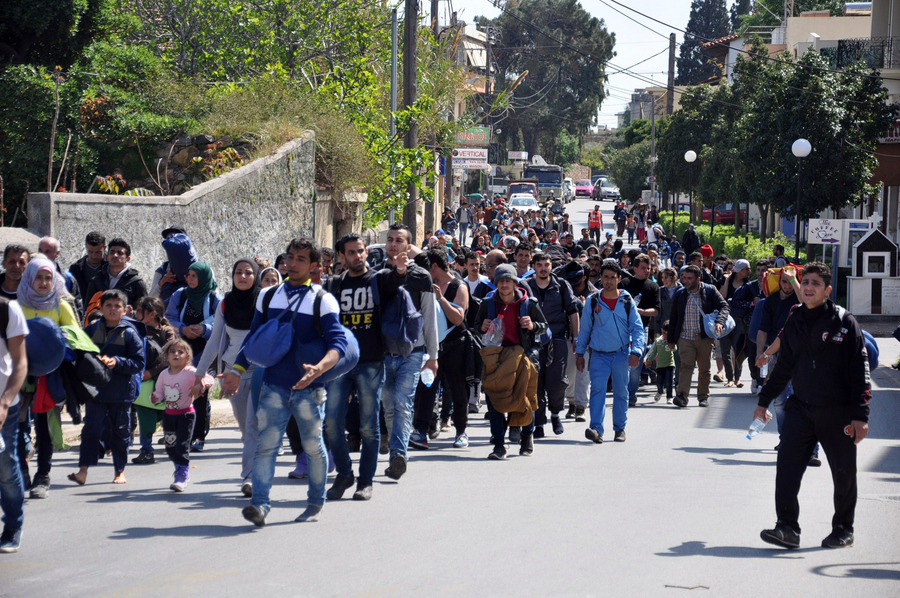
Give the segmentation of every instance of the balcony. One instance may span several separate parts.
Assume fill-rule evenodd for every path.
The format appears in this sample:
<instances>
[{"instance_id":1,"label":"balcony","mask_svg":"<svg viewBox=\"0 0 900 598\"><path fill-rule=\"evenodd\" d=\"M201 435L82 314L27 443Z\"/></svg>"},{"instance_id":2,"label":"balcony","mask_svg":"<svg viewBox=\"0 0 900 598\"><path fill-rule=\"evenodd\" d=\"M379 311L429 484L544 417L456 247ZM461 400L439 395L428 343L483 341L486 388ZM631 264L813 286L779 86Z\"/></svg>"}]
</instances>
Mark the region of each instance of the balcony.
<instances>
[{"instance_id":1,"label":"balcony","mask_svg":"<svg viewBox=\"0 0 900 598\"><path fill-rule=\"evenodd\" d=\"M873 37L869 38L845 39L839 40L836 48L821 48L821 55L827 59L831 67L841 69L861 61L865 63L867 67L875 69L900 69L900 37Z\"/></svg>"}]
</instances>

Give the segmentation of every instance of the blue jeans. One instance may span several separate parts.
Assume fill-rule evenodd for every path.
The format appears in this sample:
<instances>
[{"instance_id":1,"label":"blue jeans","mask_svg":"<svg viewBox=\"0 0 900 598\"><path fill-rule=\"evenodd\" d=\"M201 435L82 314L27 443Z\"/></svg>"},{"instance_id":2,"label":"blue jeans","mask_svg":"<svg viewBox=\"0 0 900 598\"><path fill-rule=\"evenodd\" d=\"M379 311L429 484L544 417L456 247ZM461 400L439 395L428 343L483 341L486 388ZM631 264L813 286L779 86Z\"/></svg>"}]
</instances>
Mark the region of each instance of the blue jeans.
<instances>
[{"instance_id":1,"label":"blue jeans","mask_svg":"<svg viewBox=\"0 0 900 598\"><path fill-rule=\"evenodd\" d=\"M382 387L384 382L384 361L360 363L348 373L331 382L328 386L328 399L326 405L326 433L338 474L347 477L353 475L352 464L345 429L350 394L355 392L358 398L360 423L361 451L359 466L359 484L364 486L372 483L377 465L380 440L380 426L379 417Z\"/></svg>"},{"instance_id":2,"label":"blue jeans","mask_svg":"<svg viewBox=\"0 0 900 598\"><path fill-rule=\"evenodd\" d=\"M384 409L386 426L390 435L390 450L391 456L399 454L408 459L407 450L412 428L412 418L415 393L424 361L424 353L421 349L411 353L408 357L385 356L385 375L382 393L382 402Z\"/></svg>"},{"instance_id":3,"label":"blue jeans","mask_svg":"<svg viewBox=\"0 0 900 598\"><path fill-rule=\"evenodd\" d=\"M4 529L15 532L22 528L24 518L24 509L25 489L21 471L19 466L18 447L17 441L19 426L19 403L9 408L1 433L6 446L5 450L0 454L0 508L2 508Z\"/></svg>"},{"instance_id":4,"label":"blue jeans","mask_svg":"<svg viewBox=\"0 0 900 598\"><path fill-rule=\"evenodd\" d=\"M458 237L460 244L465 244L467 237L467 230L469 226L468 222L464 223L459 223L459 237Z\"/></svg>"},{"instance_id":5,"label":"blue jeans","mask_svg":"<svg viewBox=\"0 0 900 598\"><path fill-rule=\"evenodd\" d=\"M604 432L604 422L606 407L606 392L608 380L612 377L613 395L613 429L617 431L625 429L627 422L628 398L628 378L630 369L628 363L630 352L603 353L593 350L590 359L590 370L591 386L589 407L591 416L590 427L598 431L602 436Z\"/></svg>"},{"instance_id":6,"label":"blue jeans","mask_svg":"<svg viewBox=\"0 0 900 598\"><path fill-rule=\"evenodd\" d=\"M629 401L635 401L638 389L640 385L640 379L645 367L643 363L644 357L649 350L647 346L648 331L646 327L643 330L644 350L638 365L634 367L630 367L628 385L628 395Z\"/></svg>"},{"instance_id":7,"label":"blue jeans","mask_svg":"<svg viewBox=\"0 0 900 598\"><path fill-rule=\"evenodd\" d=\"M271 508L269 493L274 475L277 450L281 446L288 420L293 415L298 425L302 440L303 448L307 455L309 470L309 481L307 499L309 506L323 506L325 501L325 489L328 461L323 435L323 425L325 414L326 393L324 388L309 388L298 390L264 383L260 394L257 412L258 433L258 444L252 471L253 494L251 504L260 508L267 513Z\"/></svg>"}]
</instances>

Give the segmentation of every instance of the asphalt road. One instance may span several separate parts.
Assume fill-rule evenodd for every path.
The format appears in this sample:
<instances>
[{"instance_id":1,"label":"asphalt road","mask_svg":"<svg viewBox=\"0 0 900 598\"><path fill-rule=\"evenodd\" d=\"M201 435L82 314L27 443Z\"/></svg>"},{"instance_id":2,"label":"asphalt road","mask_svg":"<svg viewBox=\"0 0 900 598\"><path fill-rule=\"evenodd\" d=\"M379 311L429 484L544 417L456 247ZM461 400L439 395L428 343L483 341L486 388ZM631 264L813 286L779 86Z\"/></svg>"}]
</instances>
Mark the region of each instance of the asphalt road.
<instances>
[{"instance_id":1,"label":"asphalt road","mask_svg":"<svg viewBox=\"0 0 900 598\"><path fill-rule=\"evenodd\" d=\"M710 407L681 410L652 402L653 388L641 388L638 407L629 410L628 441L594 446L583 438L585 425L567 421L564 435L537 441L533 458L512 456L505 462L488 461L488 423L475 415L470 426L471 447L453 450L448 434L432 443L432 450L412 453L407 474L397 483L384 478L382 456L371 502L345 500L326 504L320 523L298 524L292 521L305 505L305 483L286 479L293 463L289 453L279 460L268 526L254 529L239 514L246 501L238 491L240 437L235 427L213 429L204 452L192 460L192 481L183 495L168 491L173 466L162 458L152 465L127 467L128 485L115 486L109 461L91 470L87 485L78 487L64 479L78 461L74 450L56 455L49 499L27 502L23 547L18 554L0 555L0 596L40 596L293 595L310 596L504 596L685 595L688 589L719 596L776 595L896 596L900 573L900 544L895 537L900 518L900 373L887 366L900 352L900 342L880 338L882 367L876 370L870 435L860 447L856 547L842 550L820 549L820 541L830 530L832 488L827 466L808 470L801 493L802 549L788 552L762 543L758 532L774 523L773 491L776 435L769 429L751 442L744 437L755 402L746 389L727 389L715 383Z\"/></svg>"}]
</instances>

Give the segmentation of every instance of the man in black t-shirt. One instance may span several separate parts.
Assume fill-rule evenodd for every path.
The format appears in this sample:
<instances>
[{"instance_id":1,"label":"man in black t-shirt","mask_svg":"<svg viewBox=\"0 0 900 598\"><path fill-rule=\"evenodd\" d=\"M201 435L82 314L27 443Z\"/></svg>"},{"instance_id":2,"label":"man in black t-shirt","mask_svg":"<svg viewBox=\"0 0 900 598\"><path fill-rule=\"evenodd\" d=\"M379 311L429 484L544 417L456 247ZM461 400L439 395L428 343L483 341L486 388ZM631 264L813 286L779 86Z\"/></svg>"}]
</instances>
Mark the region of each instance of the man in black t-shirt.
<instances>
[{"instance_id":1,"label":"man in black t-shirt","mask_svg":"<svg viewBox=\"0 0 900 598\"><path fill-rule=\"evenodd\" d=\"M371 498L374 477L379 453L380 435L379 415L384 374L384 353L379 316L372 294L372 284L378 284L379 275L367 267L367 251L364 241L354 232L342 238L336 247L342 256L346 269L343 275L329 279L328 289L337 299L340 309L340 322L351 330L357 339L360 349L359 363L352 370L328 384L326 410L326 433L338 474L326 495L329 500L339 499L357 481L357 488L353 495L353 500L367 500ZM361 447L358 480L354 477L345 427L349 404L348 397L354 394L359 406Z\"/></svg>"},{"instance_id":2,"label":"man in black t-shirt","mask_svg":"<svg viewBox=\"0 0 900 598\"><path fill-rule=\"evenodd\" d=\"M659 286L649 278L650 272L650 257L645 254L639 254L634 258L631 270L624 273L622 280L618 287L629 292L635 300L638 313L641 317L642 325L644 329L644 351L646 355L650 339L650 327L653 320L659 312L660 306ZM638 365L631 368L628 388L629 394L629 406L636 406L636 393L641 381L643 370L643 354Z\"/></svg>"}]
</instances>

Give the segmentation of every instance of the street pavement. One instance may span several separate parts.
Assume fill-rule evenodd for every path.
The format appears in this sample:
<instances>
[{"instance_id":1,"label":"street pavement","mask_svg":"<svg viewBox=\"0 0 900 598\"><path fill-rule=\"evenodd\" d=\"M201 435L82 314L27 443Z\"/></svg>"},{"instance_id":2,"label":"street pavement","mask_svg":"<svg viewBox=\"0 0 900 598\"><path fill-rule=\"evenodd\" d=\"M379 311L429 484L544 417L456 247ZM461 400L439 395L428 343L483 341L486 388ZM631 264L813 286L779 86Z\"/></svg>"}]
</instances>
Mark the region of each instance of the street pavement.
<instances>
[{"instance_id":1,"label":"street pavement","mask_svg":"<svg viewBox=\"0 0 900 598\"><path fill-rule=\"evenodd\" d=\"M407 474L397 483L384 477L385 457L381 457L371 502L329 501L319 523L299 524L292 521L305 506L306 483L286 478L294 463L289 451L279 459L267 527L258 530L243 520L239 510L248 503L239 493L240 437L234 425L212 429L205 452L193 455L190 485L182 495L168 491L173 467L159 450L157 464L127 467L128 485L116 486L109 460L91 469L87 485L79 488L64 478L78 464L75 450L55 455L50 498L28 501L22 549L18 554L0 555L0 596L137 596L194 595L407 596L591 596L614 593L632 596L683 595L689 588L721 596L774 595L896 596L900 574L900 545L895 534L900 521L900 373L888 366L900 353L900 342L880 338L882 366L875 371L870 435L860 446L856 547L840 550L821 549L818 544L830 531L832 484L827 466L808 470L801 493L802 548L791 552L762 543L758 531L775 524L773 500L777 435L769 428L751 442L744 437L756 402L747 389L727 389L715 382L709 408L680 409L652 402L654 387L641 387L637 407L629 409L626 443L612 443L608 406L606 442L596 446L583 438L585 425L566 420L564 434L537 441L534 457L520 457L513 446L507 462L487 461L489 429L480 414L471 418L469 449L452 449L450 434L431 442L432 450L412 452ZM228 412L228 402L216 401L215 412Z\"/></svg>"},{"instance_id":2,"label":"street pavement","mask_svg":"<svg viewBox=\"0 0 900 598\"><path fill-rule=\"evenodd\" d=\"M900 373L888 367L900 354L900 342L880 337L881 367L875 370L870 435L859 447L859 492L855 548L823 550L819 543L830 531L832 485L825 455L822 468L808 470L801 492L802 548L790 552L761 542L759 532L774 525L775 432L768 428L753 441L745 438L755 404L745 367L743 390L714 383L709 408L679 409L653 401L655 387L641 387L637 407L629 409L626 443L612 443L611 413L608 405L606 443L595 446L583 436L587 424L566 420L564 434L536 441L534 457L520 457L514 446L506 462L487 461L489 429L481 414L470 417L470 448L453 450L451 433L431 442L431 451L412 451L408 471L398 483L383 476L387 458L381 455L371 502L329 501L318 523L293 523L305 506L306 483L286 478L294 463L290 451L278 460L267 527L258 529L243 520L239 510L249 502L239 494L240 435L227 420L228 402L214 401L215 420L227 424L212 430L204 452L192 455L191 481L183 495L169 491L173 468L159 449L156 464L127 467L128 484L117 487L108 458L91 470L83 488L64 479L77 466L77 448L55 455L49 498L27 501L23 546L18 554L0 555L0 596L307 596L675 596L693 594L724 596L897 596L900 579L900 426ZM581 222L581 201L567 206L574 221Z\"/></svg>"}]
</instances>

